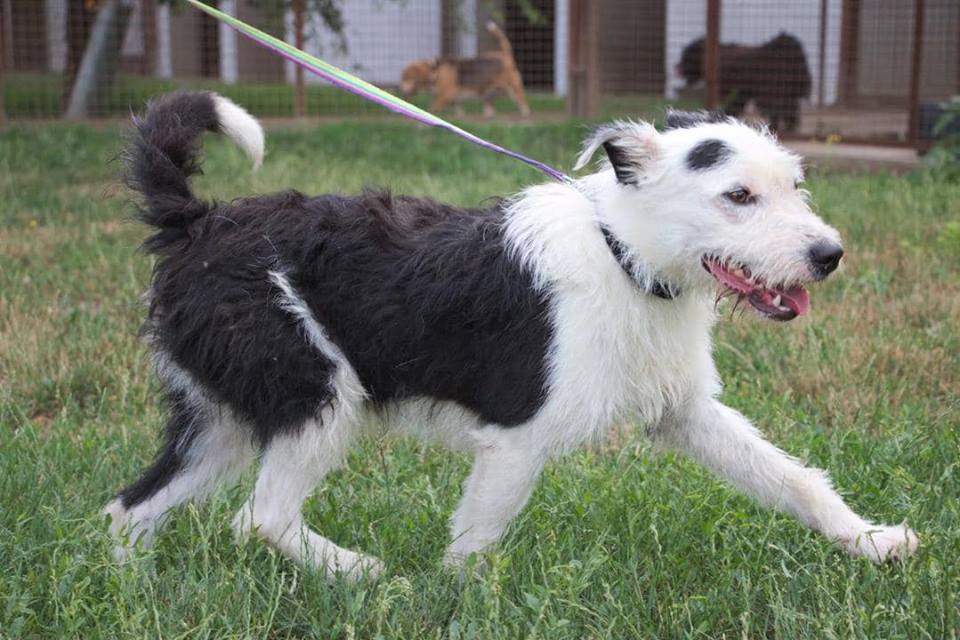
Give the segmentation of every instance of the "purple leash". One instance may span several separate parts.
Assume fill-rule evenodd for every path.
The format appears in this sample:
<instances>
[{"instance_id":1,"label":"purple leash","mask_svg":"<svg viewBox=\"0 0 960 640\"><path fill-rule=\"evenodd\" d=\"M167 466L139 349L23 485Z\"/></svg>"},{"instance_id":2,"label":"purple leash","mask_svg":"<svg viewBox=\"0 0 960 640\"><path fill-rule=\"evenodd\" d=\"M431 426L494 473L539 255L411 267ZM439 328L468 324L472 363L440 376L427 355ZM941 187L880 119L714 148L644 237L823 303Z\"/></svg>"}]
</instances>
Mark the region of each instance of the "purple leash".
<instances>
[{"instance_id":1,"label":"purple leash","mask_svg":"<svg viewBox=\"0 0 960 640\"><path fill-rule=\"evenodd\" d=\"M572 181L566 174L544 163L481 138L441 118L387 92L347 72L321 60L285 42L251 26L198 0L186 0L191 4L231 27L254 42L276 53L340 88L417 122L449 131L478 146L515 159L537 169L559 182L568 183Z\"/></svg>"}]
</instances>

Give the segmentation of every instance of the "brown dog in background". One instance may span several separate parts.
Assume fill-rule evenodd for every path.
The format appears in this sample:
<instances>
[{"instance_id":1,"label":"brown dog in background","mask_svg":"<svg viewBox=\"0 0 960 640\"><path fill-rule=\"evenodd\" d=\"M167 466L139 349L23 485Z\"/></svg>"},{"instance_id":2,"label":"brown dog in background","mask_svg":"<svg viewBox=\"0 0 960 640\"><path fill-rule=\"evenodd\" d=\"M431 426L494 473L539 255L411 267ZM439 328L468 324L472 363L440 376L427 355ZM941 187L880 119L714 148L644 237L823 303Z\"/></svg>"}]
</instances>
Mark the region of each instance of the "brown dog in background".
<instances>
[{"instance_id":1,"label":"brown dog in background","mask_svg":"<svg viewBox=\"0 0 960 640\"><path fill-rule=\"evenodd\" d=\"M493 97L503 91L516 103L521 114L525 117L531 114L525 95L522 78L513 55L512 47L507 37L494 22L489 21L486 28L498 41L500 50L484 52L473 58L449 58L443 57L418 60L407 65L402 72L400 91L405 96L424 90L433 90L434 96L432 110L436 112L454 105L458 114L462 114L461 99L469 97L480 98L484 103L483 117L493 117L495 112L492 102Z\"/></svg>"}]
</instances>

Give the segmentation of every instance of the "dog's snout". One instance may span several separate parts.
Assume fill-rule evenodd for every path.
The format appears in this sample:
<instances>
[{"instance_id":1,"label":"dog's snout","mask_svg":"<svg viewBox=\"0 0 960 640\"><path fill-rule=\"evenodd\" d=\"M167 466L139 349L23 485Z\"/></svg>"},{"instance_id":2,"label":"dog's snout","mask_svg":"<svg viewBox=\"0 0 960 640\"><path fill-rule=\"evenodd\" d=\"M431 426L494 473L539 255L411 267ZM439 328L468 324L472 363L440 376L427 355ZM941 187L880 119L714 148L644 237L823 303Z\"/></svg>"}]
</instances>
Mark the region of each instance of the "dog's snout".
<instances>
[{"instance_id":1,"label":"dog's snout","mask_svg":"<svg viewBox=\"0 0 960 640\"><path fill-rule=\"evenodd\" d=\"M816 274L820 277L825 277L836 270L844 253L842 246L834 242L828 241L819 241L812 246L809 251L809 259Z\"/></svg>"}]
</instances>

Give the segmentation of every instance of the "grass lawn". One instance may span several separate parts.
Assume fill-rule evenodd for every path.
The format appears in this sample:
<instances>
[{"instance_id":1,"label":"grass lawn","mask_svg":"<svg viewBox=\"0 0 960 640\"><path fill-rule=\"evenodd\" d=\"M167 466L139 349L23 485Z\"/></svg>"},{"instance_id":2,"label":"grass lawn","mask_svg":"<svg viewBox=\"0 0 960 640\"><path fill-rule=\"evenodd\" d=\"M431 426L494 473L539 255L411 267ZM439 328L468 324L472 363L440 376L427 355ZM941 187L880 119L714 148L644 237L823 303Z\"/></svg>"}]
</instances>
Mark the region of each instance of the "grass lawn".
<instances>
[{"instance_id":1,"label":"grass lawn","mask_svg":"<svg viewBox=\"0 0 960 640\"><path fill-rule=\"evenodd\" d=\"M848 255L843 271L812 291L812 315L786 325L760 322L748 314L720 323L716 357L727 386L723 399L753 418L777 444L830 473L856 510L884 522L909 521L921 535L922 550L905 564L878 566L848 557L786 516L760 509L684 458L654 455L640 435L629 433L550 465L530 503L482 574L462 581L439 568L447 524L468 467L467 459L413 441L366 442L307 504L307 520L338 544L377 554L389 565L379 583L331 583L298 569L259 542L234 546L228 524L250 484L217 494L213 502L177 511L153 549L123 567L110 562L105 521L97 512L151 458L163 416L145 349L136 339L150 263L135 251L146 230L128 221L128 198L114 178L120 130L51 124L12 127L0 136L0 637L103 638L125 637L508 638L954 638L960 636L960 275L960 187L924 174L909 177L814 175L808 184L824 217L842 231ZM398 122L370 122L271 131L266 165L252 177L241 154L220 139L208 139L206 175L196 185L203 194L226 198L289 186L308 192L353 191L372 183L469 205L543 178L519 163L485 153L451 136ZM583 130L564 124L507 126L489 124L475 131L568 169Z\"/></svg>"}]
</instances>

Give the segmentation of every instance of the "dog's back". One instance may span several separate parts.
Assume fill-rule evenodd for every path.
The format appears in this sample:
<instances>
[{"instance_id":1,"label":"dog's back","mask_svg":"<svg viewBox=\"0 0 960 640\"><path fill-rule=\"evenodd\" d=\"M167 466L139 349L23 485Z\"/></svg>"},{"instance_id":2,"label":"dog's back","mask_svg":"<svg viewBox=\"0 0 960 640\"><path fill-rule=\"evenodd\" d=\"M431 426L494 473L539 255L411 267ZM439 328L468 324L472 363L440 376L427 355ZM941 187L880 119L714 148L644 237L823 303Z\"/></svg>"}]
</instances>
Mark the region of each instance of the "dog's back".
<instances>
[{"instance_id":1,"label":"dog's back","mask_svg":"<svg viewBox=\"0 0 960 640\"><path fill-rule=\"evenodd\" d=\"M374 401L382 403L417 395L454 400L491 422L510 425L523 421L535 410L543 386L542 353L547 336L544 302L507 254L502 238L503 207L498 203L485 209L467 210L421 198L395 197L381 191L351 197L332 195L309 198L296 192L259 196L230 203L202 203L190 193L185 172L196 170L198 122L206 129L222 128L202 106L211 94L182 94L153 105L133 147L132 172L147 201L141 218L159 229L146 246L162 256L155 269L147 331L154 347L248 420L263 443L277 431L295 427L315 413L316 406L328 396L330 369L326 356L304 348L296 320L276 302L280 277L298 292L333 341L339 345ZM531 356L522 345L531 342L541 347Z\"/></svg>"}]
</instances>

